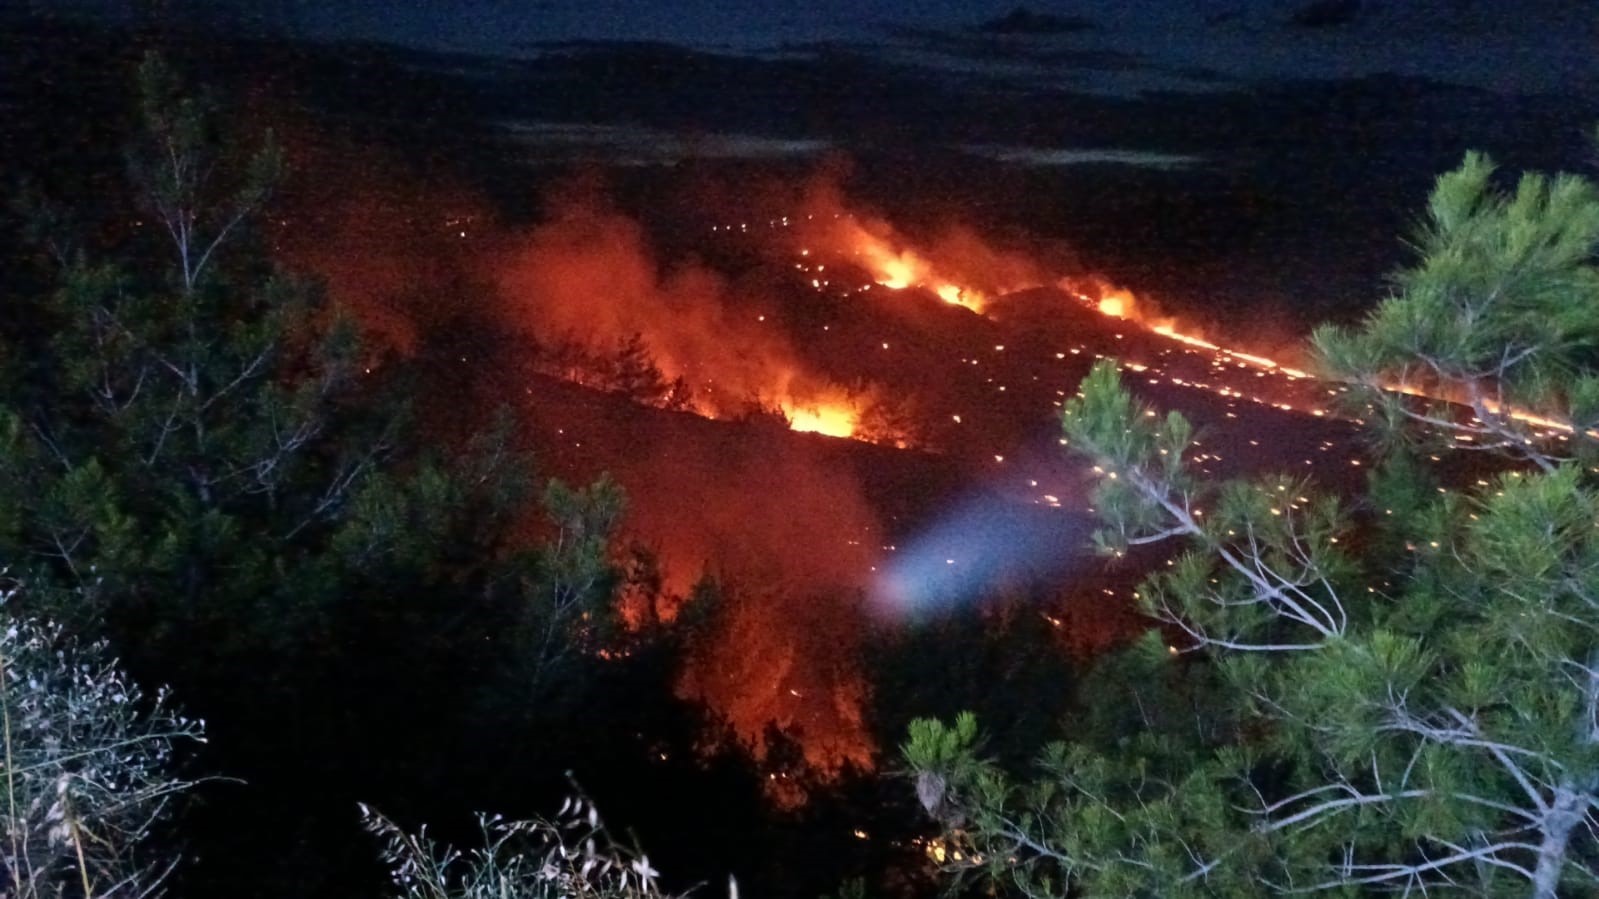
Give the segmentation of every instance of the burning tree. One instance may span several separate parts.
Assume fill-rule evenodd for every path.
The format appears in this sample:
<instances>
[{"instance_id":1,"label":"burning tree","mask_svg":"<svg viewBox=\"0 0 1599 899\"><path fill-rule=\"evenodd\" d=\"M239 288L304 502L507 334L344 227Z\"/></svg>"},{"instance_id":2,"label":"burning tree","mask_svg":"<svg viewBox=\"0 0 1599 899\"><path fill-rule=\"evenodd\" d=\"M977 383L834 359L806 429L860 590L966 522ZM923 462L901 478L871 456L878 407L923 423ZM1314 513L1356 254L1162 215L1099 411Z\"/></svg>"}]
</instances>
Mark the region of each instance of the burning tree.
<instances>
[{"instance_id":1,"label":"burning tree","mask_svg":"<svg viewBox=\"0 0 1599 899\"><path fill-rule=\"evenodd\" d=\"M1446 890L1482 895L1576 896L1599 888L1599 625L1599 358L1599 191L1582 177L1525 175L1510 194L1494 188L1487 159L1475 155L1436 183L1420 243L1421 259L1358 329L1320 329L1312 341L1324 371L1364 388L1362 399L1385 411L1375 431L1381 463L1365 495L1348 505L1290 477L1209 484L1186 461L1192 429L1180 415L1157 416L1120 385L1114 364L1099 364L1064 411L1066 437L1105 472L1097 494L1105 548L1181 541L1184 552L1137 591L1144 610L1161 625L1128 657L1140 670L1138 714L1117 727L1048 749L1035 775L1019 777L981 756L975 722L917 721L905 748L925 805L943 821L964 869L980 869L1030 895L1226 896L1327 891L1350 894ZM1443 445L1487 452L1502 460L1470 489L1430 482L1414 459ZM1452 399L1466 407L1384 391L1396 386Z\"/></svg>"},{"instance_id":2,"label":"burning tree","mask_svg":"<svg viewBox=\"0 0 1599 899\"><path fill-rule=\"evenodd\" d=\"M654 361L641 333L634 333L621 343L610 366L609 388L636 402L648 405L662 405L671 390L666 378Z\"/></svg>"}]
</instances>

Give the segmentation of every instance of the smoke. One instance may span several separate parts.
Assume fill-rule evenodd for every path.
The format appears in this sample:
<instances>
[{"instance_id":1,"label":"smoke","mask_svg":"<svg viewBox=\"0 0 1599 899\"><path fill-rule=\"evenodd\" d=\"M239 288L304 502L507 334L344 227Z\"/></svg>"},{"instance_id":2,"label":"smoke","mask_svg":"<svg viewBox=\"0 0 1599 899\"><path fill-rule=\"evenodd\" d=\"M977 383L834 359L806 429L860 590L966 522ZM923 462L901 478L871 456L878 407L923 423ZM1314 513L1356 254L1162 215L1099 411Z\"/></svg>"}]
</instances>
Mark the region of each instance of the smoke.
<instances>
[{"instance_id":1,"label":"smoke","mask_svg":"<svg viewBox=\"0 0 1599 899\"><path fill-rule=\"evenodd\" d=\"M602 355L638 336L667 380L681 378L692 391L691 409L713 417L735 417L753 406L780 410L814 429L850 432L855 415L845 389L806 369L781 328L775 306L765 298L733 290L725 276L692 260L662 261L653 249L642 225L614 209L598 191L591 188L562 192L554 198L546 222L525 235L511 236L488 261L498 293L497 311L509 329L533 343L579 345ZM822 419L827 409L840 409L832 429Z\"/></svg>"},{"instance_id":2,"label":"smoke","mask_svg":"<svg viewBox=\"0 0 1599 899\"><path fill-rule=\"evenodd\" d=\"M269 232L277 255L290 269L316 275L339 308L358 323L372 351L412 356L429 337L459 326L478 311L469 301L483 292L475 276L478 248L500 231L486 204L470 190L438 172L420 172L381 151L335 134L315 131L290 116L277 115L277 133L291 161L291 177L275 201L278 226Z\"/></svg>"},{"instance_id":3,"label":"smoke","mask_svg":"<svg viewBox=\"0 0 1599 899\"><path fill-rule=\"evenodd\" d=\"M799 207L794 235L803 251L863 269L875 282L891 289L920 288L933 293L943 300L981 313L991 297L1044 284L1046 275L1036 261L1024 253L998 249L958 222L942 222L929 239L917 241L879 216L850 206L834 172L824 171L810 181Z\"/></svg>"},{"instance_id":4,"label":"smoke","mask_svg":"<svg viewBox=\"0 0 1599 899\"><path fill-rule=\"evenodd\" d=\"M825 174L788 193L783 205L763 210L772 226L747 238L776 273L814 264L819 293L725 273L691 252L717 238L665 234L626 213L592 180L551 192L539 224L515 229L498 226L467 191L415 187L423 180L397 166L363 166L358 156L339 165L348 178L309 193L284 241L295 261L328 277L330 291L387 347L406 354L466 322L500 336L475 365L486 398L516 399L542 474L583 482L608 470L631 495L628 530L661 555L666 590L682 596L708 571L731 591L708 637L693 648L677 691L716 710L758 757L770 751L769 725L796 735L807 766L822 774L870 764L874 747L863 722L869 694L857 657L860 635L873 613L901 617L979 596L1009 579L1055 578L1074 564L1059 550L1077 537L990 497L961 504L913 541L884 556L885 529L865 491L859 446L791 434L789 428L860 435L877 404L924 409L914 427L952 420L992 441L1034 388L1018 377L1007 394L951 371L983 344L985 377L1009 371L991 336L1002 323L926 301L912 287L973 311L1003 311L999 296L1056 282L1055 270L1027 247L998 246L957 223L913 233L848 203L836 179ZM619 367L630 344L646 355L630 362L687 386L675 407L707 417L747 419L738 427L653 409L542 378L557 371L566 347ZM1073 280L1069 294L1123 304L1116 314L1146 320L1151 307L1110 285ZM905 289L902 303L881 303L878 295ZM867 379L846 389L833 372ZM752 408L780 411L786 419L748 414Z\"/></svg>"},{"instance_id":5,"label":"smoke","mask_svg":"<svg viewBox=\"0 0 1599 899\"><path fill-rule=\"evenodd\" d=\"M825 776L849 765L870 766L873 745L863 722L867 691L853 656L863 620L861 589L870 579L881 530L855 476L837 455L848 447L794 437L780 421L760 416L735 430L664 412L607 405L591 397L558 407L547 394L531 411L543 435L559 434L543 457L566 460L586 476L607 469L625 485L632 500L628 528L661 555L667 592L685 594L707 572L729 590L709 635L690 655L677 692L714 709L758 759L769 753L768 727L775 726L797 737L807 766ZM783 411L791 428L853 433L874 394L871 389L848 391L811 367L794 347L774 298L736 287L726 276L692 259L664 259L640 222L620 211L590 183L555 193L541 225L501 239L483 261L495 289L494 315L534 353L536 345L579 344L598 354L638 336L665 378L682 378L693 388L692 410L710 417L737 418L753 405Z\"/></svg>"},{"instance_id":6,"label":"smoke","mask_svg":"<svg viewBox=\"0 0 1599 899\"><path fill-rule=\"evenodd\" d=\"M876 564L882 529L855 472L851 456L864 450L850 443L796 435L772 421L730 426L694 416L647 409L563 384L538 384L524 411L541 464L581 483L606 470L626 487L630 501L625 529L659 556L665 593L682 597L707 573L727 592L705 632L695 641L676 688L679 696L704 703L728 724L735 738L759 760L767 757L769 725L776 725L797 739L806 764L819 775L868 764L874 747L863 723L868 692L857 665L856 650L866 613L861 596Z\"/></svg>"},{"instance_id":7,"label":"smoke","mask_svg":"<svg viewBox=\"0 0 1599 899\"><path fill-rule=\"evenodd\" d=\"M729 592L717 636L693 657L679 686L680 694L703 702L720 712L734 729L735 736L756 758L776 762L768 792L782 803L792 805L804 799L804 782L786 782L797 775L827 780L852 769L871 770L875 746L865 718L871 695L854 653L865 624L851 595L788 589L775 593L750 594L736 589ZM783 770L772 737L776 731L794 740L803 758L804 772Z\"/></svg>"},{"instance_id":8,"label":"smoke","mask_svg":"<svg viewBox=\"0 0 1599 899\"><path fill-rule=\"evenodd\" d=\"M811 179L800 202L795 231L800 248L824 258L860 267L878 284L895 290L915 287L931 292L944 301L984 314L997 297L1050 285L1110 316L1132 321L1154 330L1201 335L1202 329L1191 321L1183 321L1147 296L1141 296L1099 274L1085 271L1072 259L1064 276L1058 274L1065 262L1061 248L1030 245L1002 248L954 218L937 223L930 236L917 240L882 217L848 203L837 170L824 170Z\"/></svg>"},{"instance_id":9,"label":"smoke","mask_svg":"<svg viewBox=\"0 0 1599 899\"><path fill-rule=\"evenodd\" d=\"M1055 283L1058 288L1090 304L1100 312L1109 316L1135 322L1155 330L1174 330L1178 328L1177 317L1166 314L1158 304L1147 296L1141 297L1128 288L1116 284L1101 275L1089 274L1064 276Z\"/></svg>"},{"instance_id":10,"label":"smoke","mask_svg":"<svg viewBox=\"0 0 1599 899\"><path fill-rule=\"evenodd\" d=\"M726 587L710 638L694 649L678 686L678 694L715 708L756 758L767 758L771 725L795 737L808 769L826 778L850 766L870 768L874 745L864 722L869 693L858 665L857 648L865 620L861 586L872 576L881 530L854 477L841 465L775 429L745 441L674 448L671 481L646 487L635 527L660 537L663 555L682 561L668 571L675 584L704 569Z\"/></svg>"},{"instance_id":11,"label":"smoke","mask_svg":"<svg viewBox=\"0 0 1599 899\"><path fill-rule=\"evenodd\" d=\"M850 434L877 393L872 388L838 386L797 353L772 295L737 288L729 278L692 258L664 258L640 222L622 212L590 182L553 190L540 224L520 230L499 224L473 192L377 152L321 134L290 131L288 140L298 177L281 196L281 221L271 234L276 254L293 269L319 275L336 304L354 317L377 352L433 358L459 334L477 351L469 361L453 355L434 388L451 396L425 398L424 409L471 404L479 421L498 403L514 403L541 474L583 483L610 471L629 492L628 533L660 554L666 591L684 596L707 571L728 586L733 596L686 661L678 694L707 704L759 758L768 751L767 728L775 724L797 739L806 764L821 774L870 763L873 745L863 723L868 692L853 655L862 619L861 589L870 576L880 529L856 475L838 457L851 445L793 435L784 421L768 414L736 427L658 410L542 379L536 359L551 348L573 343L602 358L636 335L665 379L682 377L692 388L691 411L714 417L740 417L754 404L783 413L793 427ZM477 344L470 335L485 332L497 338Z\"/></svg>"}]
</instances>

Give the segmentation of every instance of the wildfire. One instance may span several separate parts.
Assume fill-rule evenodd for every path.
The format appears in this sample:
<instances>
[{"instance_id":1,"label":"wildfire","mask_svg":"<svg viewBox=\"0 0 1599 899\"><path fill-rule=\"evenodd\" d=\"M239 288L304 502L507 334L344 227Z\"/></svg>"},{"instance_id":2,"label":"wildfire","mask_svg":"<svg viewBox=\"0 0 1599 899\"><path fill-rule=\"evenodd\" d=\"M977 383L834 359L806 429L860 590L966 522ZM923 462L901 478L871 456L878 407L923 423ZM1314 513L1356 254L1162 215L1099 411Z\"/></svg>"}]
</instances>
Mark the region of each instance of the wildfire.
<instances>
[{"instance_id":1,"label":"wildfire","mask_svg":"<svg viewBox=\"0 0 1599 899\"><path fill-rule=\"evenodd\" d=\"M691 260L662 258L640 223L608 206L602 199L576 196L561 199L547 222L507 243L492 258L494 277L506 302L499 308L511 325L545 342L534 363L538 371L601 390L621 394L638 403L725 419L743 418L753 411L780 413L794 430L858 439L863 413L872 396L870 389L848 392L806 361L792 334L769 320L767 298L745 291L718 271ZM831 276L824 264L800 264L817 290L828 288ZM925 258L908 253L902 262L908 272L926 267Z\"/></svg>"},{"instance_id":2,"label":"wildfire","mask_svg":"<svg viewBox=\"0 0 1599 899\"><path fill-rule=\"evenodd\" d=\"M1180 332L1174 321L1141 315L1135 298L1129 291L1098 283L1086 288L1066 279L1058 285L1104 315L1141 323L1157 334L1188 346L1216 353L1218 357L1236 361L1261 370L1278 372L1291 380L1308 379L1313 376L1302 370L1284 365L1271 358L1225 347L1196 335ZM1569 434L1573 429L1569 423L1543 416L1519 408L1504 407L1490 399L1483 399L1483 407L1489 414L1505 416L1513 420L1545 430L1548 437L1562 432ZM1382 385L1383 390L1424 398L1443 399L1470 407L1470 400L1462 397L1448 397L1447 392L1436 389L1425 390L1412 384L1392 383ZM1283 409L1293 408L1279 403L1268 403ZM1222 389L1222 395L1242 393ZM1312 414L1323 416L1325 411L1317 409Z\"/></svg>"},{"instance_id":3,"label":"wildfire","mask_svg":"<svg viewBox=\"0 0 1599 899\"><path fill-rule=\"evenodd\" d=\"M1125 289L1104 284L1096 279L1086 286L1072 279L1064 279L1057 285L1104 315L1135 322L1164 337L1189 346L1217 353L1257 368L1277 371L1294 379L1310 377L1308 373L1295 368L1284 366L1270 358L1222 346L1195 334L1180 331L1175 320L1146 312L1131 292Z\"/></svg>"},{"instance_id":4,"label":"wildfire","mask_svg":"<svg viewBox=\"0 0 1599 899\"><path fill-rule=\"evenodd\" d=\"M756 415L770 429L779 412L793 431L900 446L919 444L914 431L937 410L974 441L984 440L980 409L915 405L891 392L942 340L903 349L900 334L852 331L845 345L872 351L862 370L890 372L896 381L837 384L820 358L836 344L806 345L811 325L838 336L850 319L774 315L776 296L752 303L744 284L696 263L659 258L639 226L604 209L569 210L519 241L496 271L510 317L536 335L569 335L582 346L549 351L564 378L712 419ZM831 315L888 290L918 290L976 314L1002 320L1006 293L1054 285L1065 293L1058 300L1127 323L1123 370L1142 383L1207 391L1223 400L1218 412L1235 419L1248 402L1322 416L1321 403L1339 386L1301 380L1309 376L1267 357L1225 347L1168 318L1132 292L1093 278L1057 279L1037 262L993 249L968 232L929 242L912 242L880 219L817 211L773 220L766 227L796 229L784 240L761 248L779 253L792 282L827 299L804 311ZM740 739L761 757L769 723L803 736L804 761L823 776L872 764L872 740L862 712L869 694L852 654L859 611L843 604L821 608L776 590L744 597L701 647L679 683L680 695L708 703L731 721ZM707 559L706 547L715 547L717 571L754 572L773 583L811 583L826 566L825 596L882 560L865 548L881 543L869 527L842 532L832 523L857 500L833 467L791 468L773 477L775 447L825 451L824 442L763 439L732 487L722 458L699 473L699 493L690 494L678 470L640 529L663 541L663 556L677 561ZM964 349L959 374L1003 394L1032 351L1029 340L1004 340ZM984 449L997 477L1032 474L1028 453L999 444ZM1035 479L1027 482L1037 502L1053 509L1075 507L1072 494ZM1048 348L1070 368L1077 357L1118 351L1086 342ZM937 319L999 337L1011 332L952 312ZM793 801L799 784L778 770L767 775L779 801ZM966 556L953 552L934 561L957 573L968 567ZM728 497L698 504L684 516L682 495ZM794 561L794 571L767 572L773 556ZM1208 450L1193 456L1199 466L1222 461ZM751 223L715 227L744 236ZM864 500L848 520L870 520ZM1141 331L1161 336L1168 344L1138 338Z\"/></svg>"},{"instance_id":5,"label":"wildfire","mask_svg":"<svg viewBox=\"0 0 1599 899\"><path fill-rule=\"evenodd\" d=\"M886 238L880 237L851 219L846 226L851 235L849 241L857 262L871 274L875 283L890 289L899 290L914 287L929 290L946 303L962 306L976 313L983 313L987 298L981 291L960 285L942 276L931 262L911 249L895 250Z\"/></svg>"},{"instance_id":6,"label":"wildfire","mask_svg":"<svg viewBox=\"0 0 1599 899\"><path fill-rule=\"evenodd\" d=\"M807 200L811 213L773 221L786 229L792 225L803 244L800 255L808 258L813 247L832 258L850 262L865 271L873 284L893 290L924 289L948 303L982 314L991 296L1040 284L1038 272L1031 260L998 252L972 233L955 228L926 246L915 246L886 221L850 211L833 188L820 188Z\"/></svg>"},{"instance_id":7,"label":"wildfire","mask_svg":"<svg viewBox=\"0 0 1599 899\"><path fill-rule=\"evenodd\" d=\"M1091 274L1054 279L1035 260L995 249L970 232L953 229L945 237L927 244L913 244L887 222L849 210L836 195L823 191L809 215L777 218L768 224L773 228L797 228L799 241L794 268L809 277L812 288L859 295L875 285L892 290L922 289L949 303L986 316L991 298L1051 284L1100 314L1129 322L1181 345L1213 355L1216 365L1245 367L1295 380L1310 378L1308 374L1265 356L1225 347L1187 329L1126 289ZM791 402L783 405L794 429L859 438L859 417L851 418L846 405L819 406ZM1250 394L1173 377L1171 382L1247 399L1284 410L1294 407L1253 390ZM839 262L855 265L870 281L850 288L831 287L838 273L828 267ZM1325 415L1321 409L1311 409L1312 414Z\"/></svg>"},{"instance_id":8,"label":"wildfire","mask_svg":"<svg viewBox=\"0 0 1599 899\"><path fill-rule=\"evenodd\" d=\"M1543 431L1540 437L1566 439L1577 430L1570 422L1541 415L1526 409L1504 404L1488 397L1479 397L1482 411L1493 416L1501 416ZM1447 390L1435 385L1426 389L1406 382L1388 382L1379 385L1381 390L1426 399L1442 399L1466 408L1473 407L1473 399L1460 390ZM1474 427L1483 425L1481 418L1473 414L1467 423ZM1599 438L1599 431L1590 430L1583 432L1590 437ZM1462 442L1470 442L1472 438L1468 434L1455 437Z\"/></svg>"},{"instance_id":9,"label":"wildfire","mask_svg":"<svg viewBox=\"0 0 1599 899\"><path fill-rule=\"evenodd\" d=\"M847 438L854 436L859 426L860 411L845 402L825 402L808 405L798 405L786 404L782 407L792 430L800 432L817 433L832 437Z\"/></svg>"},{"instance_id":10,"label":"wildfire","mask_svg":"<svg viewBox=\"0 0 1599 899\"><path fill-rule=\"evenodd\" d=\"M993 249L968 232L928 242L913 242L882 221L837 208L770 220L766 228L795 230L761 251L778 253L792 284L824 297L802 316L773 315L775 302L749 303L744 284L698 265L659 259L638 226L603 210L570 212L529 236L499 273L513 319L529 321L531 333L581 336L589 342L581 353L551 354L581 383L586 363L598 387L717 419L756 415L770 429L779 412L793 431L903 446L919 443L914 432L937 411L974 442L986 440L981 411L893 394L944 341L903 341L897 332L845 331L847 307L888 291L917 290L995 321L992 326L952 311L937 322L1003 338L1006 293L1054 285L1063 306L1088 308L1119 323L1110 330L1127 333L1126 343L1049 347L1055 359L1074 369L1087 355L1120 354L1130 381L1206 391L1226 418L1248 416L1247 402L1324 417L1325 396L1343 391L1267 357L1222 346L1159 312L1150 301L1096 278L1057 279L1038 262ZM767 752L768 724L801 735L806 764L824 776L872 764L872 739L863 714L870 693L852 655L859 610L847 605L816 606L807 595L754 591L736 603L680 679L679 693L717 708L757 757ZM859 503L849 521L872 517L833 465L779 470L774 446L801 452L827 450L822 441L763 440L732 487L721 459L702 470L700 495L727 496L683 514L683 474L669 480L643 532L660 535L666 559L697 560L716 547L716 571L757 572L764 583L812 583L818 566L827 567L824 596L838 596L879 558L866 548L882 543L870 527L840 532L838 510ZM1034 350L1029 340L985 342L931 369L973 379L970 385L1016 397L1016 375ZM844 334L867 372L889 371L891 382L853 380L848 391L830 378L833 343L806 345L811 326ZM1036 472L1025 448L996 445L983 449L997 479ZM1037 502L1052 509L1077 508L1071 493L1035 479L1026 482ZM793 802L800 785L781 770L767 774L778 801ZM940 572L978 568L953 551L934 560ZM1192 456L1196 465L1220 463L1223 456L1207 449ZM767 568L775 556L796 566L775 576ZM759 222L713 227L744 236ZM773 536L746 542L750 531Z\"/></svg>"},{"instance_id":11,"label":"wildfire","mask_svg":"<svg viewBox=\"0 0 1599 899\"><path fill-rule=\"evenodd\" d=\"M577 383L626 393L642 401L722 419L743 416L757 397L766 409L781 412L794 430L842 438L871 439L879 430L862 397L845 396L826 374L806 366L797 338L770 322L770 304L750 303L737 283L696 262L661 258L640 226L600 197L576 190L555 204L547 223L510 241L487 242L480 258L506 297L496 312L535 336L573 342L548 355L540 370ZM869 287L924 290L946 303L985 315L1005 293L1053 284L1101 315L1135 324L1183 347L1292 380L1310 376L1275 359L1223 345L1160 313L1145 298L1091 275L1060 279L1030 254L1004 251L959 225L941 229L928 239L914 239L882 218L852 209L833 182L810 188L797 212L766 223L789 236L777 246L799 253L794 266L816 290L843 296L870 296ZM306 265L327 272L341 300L360 310L365 326L403 353L417 340L417 333L433 326L431 306L397 308L379 295L402 294L403 286L384 272L406 272L405 280L429 276L400 264L356 267L352 260L380 258L394 246L419 246L421 239L384 204L388 195L376 189L347 196L332 214L335 229L365 246L363 253L327 252L332 243L297 237L285 250ZM424 234L457 241L469 225L482 232L485 216L469 202L451 196L430 202L446 210ZM1484 400L1484 410L1539 429L1570 434L1570 423ZM750 234L760 223L745 220L712 229ZM1245 389L1247 399L1281 406L1267 391ZM448 252L401 252L405 260L442 258ZM1427 385L1429 396L1464 403L1464 399ZM1204 388L1191 376L1167 382ZM621 356L635 338L643 353ZM1412 385L1384 385L1401 392L1419 393ZM878 440L891 445L916 440Z\"/></svg>"},{"instance_id":12,"label":"wildfire","mask_svg":"<svg viewBox=\"0 0 1599 899\"><path fill-rule=\"evenodd\" d=\"M1095 305L1099 312L1108 316L1123 318L1129 317L1133 307L1133 299L1131 294L1124 290L1114 290L1101 297Z\"/></svg>"}]
</instances>

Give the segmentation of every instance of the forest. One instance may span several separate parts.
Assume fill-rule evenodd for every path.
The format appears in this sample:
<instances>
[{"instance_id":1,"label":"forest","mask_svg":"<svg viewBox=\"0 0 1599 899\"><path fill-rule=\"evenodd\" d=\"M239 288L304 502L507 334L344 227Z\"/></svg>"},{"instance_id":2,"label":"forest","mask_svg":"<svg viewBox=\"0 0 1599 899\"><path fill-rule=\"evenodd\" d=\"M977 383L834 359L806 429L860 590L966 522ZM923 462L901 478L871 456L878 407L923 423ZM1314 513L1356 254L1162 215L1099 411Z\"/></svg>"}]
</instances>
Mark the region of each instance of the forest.
<instances>
[{"instance_id":1,"label":"forest","mask_svg":"<svg viewBox=\"0 0 1599 899\"><path fill-rule=\"evenodd\" d=\"M386 896L431 899L580 896L1205 896L1421 894L1562 897L1599 893L1599 187L1589 175L1507 171L1476 151L1436 178L1398 269L1364 313L1315 328L1290 366L1195 336L1179 348L1212 370L1246 370L1269 385L1251 407L1232 386L1187 403L1138 359L1188 332L1105 288L1039 284L1031 266L968 238L894 252L869 281L932 334L956 321L999 355L1070 337L1127 353L1054 351L1046 409L1018 420L1009 405L949 414L936 383L917 393L861 361L880 337L818 370L804 345L741 342L750 318L712 317L712 336L613 322L568 284L599 279L613 292L635 284L578 251L644 239L592 204L582 177L540 215L575 230L541 231L494 274L450 261L448 235L389 246L345 237L314 214L340 163L251 97L205 83L181 54L148 50L95 89L85 119L8 163L0 323L0 718L4 766L0 866L9 897ZM1013 435L1041 442L1063 488L1032 481L1025 512L946 514L966 485L1006 462ZM682 298L761 284L686 270L648 286L680 325L706 313ZM461 235L500 227L428 197L421 205ZM735 448L741 473L672 455L696 443ZM1352 455L1324 469L1298 465L1298 441ZM507 284L549 296L502 314L492 296ZM799 269L816 291L863 261ZM818 327L834 310L816 298L783 320ZM920 562L895 533L941 533ZM846 239L889 241L887 228L866 223ZM861 499L830 477L860 471ZM612 434L585 448L575 423Z\"/></svg>"}]
</instances>

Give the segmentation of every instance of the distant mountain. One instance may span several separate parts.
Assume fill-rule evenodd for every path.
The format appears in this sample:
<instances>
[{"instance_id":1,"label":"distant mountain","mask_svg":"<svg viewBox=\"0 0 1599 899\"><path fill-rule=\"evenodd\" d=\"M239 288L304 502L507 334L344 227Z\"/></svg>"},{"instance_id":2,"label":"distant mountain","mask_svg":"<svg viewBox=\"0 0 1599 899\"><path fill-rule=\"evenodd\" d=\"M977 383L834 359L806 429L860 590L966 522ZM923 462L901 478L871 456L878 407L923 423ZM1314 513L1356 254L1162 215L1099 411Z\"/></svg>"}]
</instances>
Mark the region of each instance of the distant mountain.
<instances>
[{"instance_id":1,"label":"distant mountain","mask_svg":"<svg viewBox=\"0 0 1599 899\"><path fill-rule=\"evenodd\" d=\"M984 21L971 29L977 33L1002 35L1025 34L1062 34L1094 29L1099 26L1091 20L1080 16L1064 16L1033 11L1023 7L1018 7L1004 15Z\"/></svg>"},{"instance_id":2,"label":"distant mountain","mask_svg":"<svg viewBox=\"0 0 1599 899\"><path fill-rule=\"evenodd\" d=\"M1339 27L1353 23L1367 5L1360 0L1314 0L1300 8L1290 17L1290 24L1303 28L1318 28Z\"/></svg>"},{"instance_id":3,"label":"distant mountain","mask_svg":"<svg viewBox=\"0 0 1599 899\"><path fill-rule=\"evenodd\" d=\"M1312 30L1351 28L1388 34L1405 33L1464 34L1501 33L1548 33L1551 28L1580 33L1599 29L1599 22L1592 10L1566 0L1526 0L1513 4L1498 4L1481 0L1438 0L1426 3L1381 2L1377 0L1306 0L1298 5L1256 4L1252 15L1241 7L1207 20L1218 24L1243 19L1275 21L1293 28Z\"/></svg>"}]
</instances>

